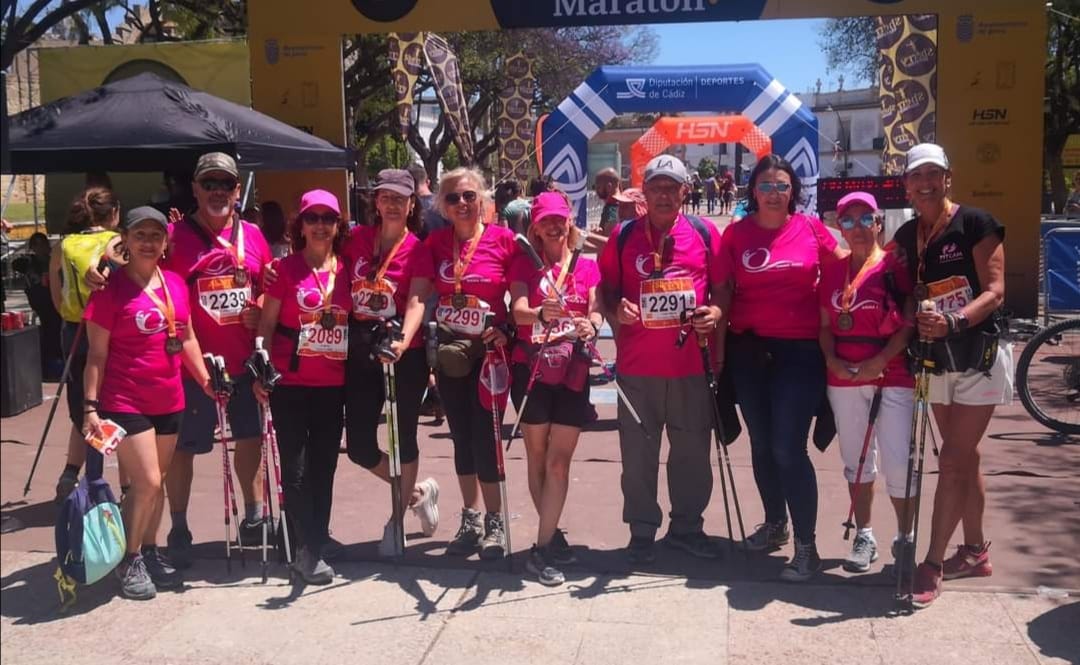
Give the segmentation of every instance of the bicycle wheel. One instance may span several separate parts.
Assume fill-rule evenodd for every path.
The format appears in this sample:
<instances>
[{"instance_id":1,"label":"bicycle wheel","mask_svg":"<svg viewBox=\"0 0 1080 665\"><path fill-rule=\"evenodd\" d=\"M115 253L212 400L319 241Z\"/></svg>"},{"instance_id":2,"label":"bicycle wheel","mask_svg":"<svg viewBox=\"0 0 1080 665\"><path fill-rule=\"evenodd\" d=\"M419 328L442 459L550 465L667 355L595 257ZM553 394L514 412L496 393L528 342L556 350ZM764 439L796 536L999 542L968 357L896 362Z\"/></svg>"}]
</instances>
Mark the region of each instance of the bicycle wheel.
<instances>
[{"instance_id":1,"label":"bicycle wheel","mask_svg":"<svg viewBox=\"0 0 1080 665\"><path fill-rule=\"evenodd\" d=\"M1033 418L1045 426L1065 434L1080 434L1080 319L1069 319L1055 324L1043 330L1029 340L1019 358L1016 369L1016 381L1021 401Z\"/></svg>"}]
</instances>

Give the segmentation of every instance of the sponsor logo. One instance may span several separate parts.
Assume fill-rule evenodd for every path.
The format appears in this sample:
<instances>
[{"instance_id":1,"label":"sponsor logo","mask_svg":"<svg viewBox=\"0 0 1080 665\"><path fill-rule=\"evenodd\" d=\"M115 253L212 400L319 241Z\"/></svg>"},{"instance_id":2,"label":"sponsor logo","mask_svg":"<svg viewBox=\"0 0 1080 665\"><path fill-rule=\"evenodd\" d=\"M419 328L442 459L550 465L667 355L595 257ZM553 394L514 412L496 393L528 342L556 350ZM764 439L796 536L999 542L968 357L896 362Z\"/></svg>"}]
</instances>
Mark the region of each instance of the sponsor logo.
<instances>
[{"instance_id":1,"label":"sponsor logo","mask_svg":"<svg viewBox=\"0 0 1080 665\"><path fill-rule=\"evenodd\" d=\"M909 15L908 18L912 26L918 30L927 31L938 29L937 14L916 14L914 15Z\"/></svg>"},{"instance_id":2,"label":"sponsor logo","mask_svg":"<svg viewBox=\"0 0 1080 665\"><path fill-rule=\"evenodd\" d=\"M234 269L233 259L222 249L215 248L203 251L197 258L191 272L209 276L216 276L231 273Z\"/></svg>"},{"instance_id":3,"label":"sponsor logo","mask_svg":"<svg viewBox=\"0 0 1080 665\"><path fill-rule=\"evenodd\" d=\"M351 0L353 6L363 16L371 20L379 22L390 22L400 19L409 13L417 5L417 0Z\"/></svg>"},{"instance_id":4,"label":"sponsor logo","mask_svg":"<svg viewBox=\"0 0 1080 665\"><path fill-rule=\"evenodd\" d=\"M450 284L454 283L454 276L453 263L450 259L445 259L439 264L438 273L439 277L442 282ZM463 275L462 282L484 282L489 281L484 276L474 273Z\"/></svg>"},{"instance_id":5,"label":"sponsor logo","mask_svg":"<svg viewBox=\"0 0 1080 665\"><path fill-rule=\"evenodd\" d=\"M358 258L353 267L352 274L353 280L360 280L367 279L370 269L370 260L364 257Z\"/></svg>"},{"instance_id":6,"label":"sponsor logo","mask_svg":"<svg viewBox=\"0 0 1080 665\"><path fill-rule=\"evenodd\" d=\"M918 77L930 73L936 65L936 48L932 40L921 34L912 34L902 41L897 48L896 59L896 65L901 72L909 76Z\"/></svg>"},{"instance_id":7,"label":"sponsor logo","mask_svg":"<svg viewBox=\"0 0 1080 665\"><path fill-rule=\"evenodd\" d=\"M297 289L296 297L297 303L300 309L305 312L311 312L316 311L322 308L322 295L317 288L304 288L302 287Z\"/></svg>"},{"instance_id":8,"label":"sponsor logo","mask_svg":"<svg viewBox=\"0 0 1080 665\"><path fill-rule=\"evenodd\" d=\"M802 267L802 262L787 260L771 261L771 254L768 248L762 248L747 250L742 254L741 261L745 270L750 273L760 273L775 270L781 270Z\"/></svg>"},{"instance_id":9,"label":"sponsor logo","mask_svg":"<svg viewBox=\"0 0 1080 665\"><path fill-rule=\"evenodd\" d=\"M991 164L999 161L1001 154L1001 148L999 144L991 142L986 142L979 145L976 150L976 158L980 163Z\"/></svg>"},{"instance_id":10,"label":"sponsor logo","mask_svg":"<svg viewBox=\"0 0 1080 665\"><path fill-rule=\"evenodd\" d=\"M892 16L890 17L881 17L877 20L874 32L877 45L880 50L886 50L892 47L899 41L905 30L903 16Z\"/></svg>"},{"instance_id":11,"label":"sponsor logo","mask_svg":"<svg viewBox=\"0 0 1080 665\"><path fill-rule=\"evenodd\" d=\"M925 86L915 80L903 80L898 83L895 89L897 101L897 111L900 121L907 123L913 122L922 117L926 111L930 101L930 95Z\"/></svg>"},{"instance_id":12,"label":"sponsor logo","mask_svg":"<svg viewBox=\"0 0 1080 665\"><path fill-rule=\"evenodd\" d=\"M279 61L280 55L280 49L278 39L266 39L264 43L264 55L268 64L275 65Z\"/></svg>"},{"instance_id":13,"label":"sponsor logo","mask_svg":"<svg viewBox=\"0 0 1080 665\"><path fill-rule=\"evenodd\" d=\"M920 122L918 126L918 134L920 142L936 142L936 113L932 112L926 115Z\"/></svg>"},{"instance_id":14,"label":"sponsor logo","mask_svg":"<svg viewBox=\"0 0 1080 665\"><path fill-rule=\"evenodd\" d=\"M621 99L646 98L644 90L645 78L627 78L625 82L627 89L626 91L620 91L616 93L616 98Z\"/></svg>"},{"instance_id":15,"label":"sponsor logo","mask_svg":"<svg viewBox=\"0 0 1080 665\"><path fill-rule=\"evenodd\" d=\"M703 143L713 141L724 141L728 136L731 124L731 120L713 120L682 123L676 127L676 138L690 143Z\"/></svg>"},{"instance_id":16,"label":"sponsor logo","mask_svg":"<svg viewBox=\"0 0 1080 665\"><path fill-rule=\"evenodd\" d=\"M867 299L863 300L855 300L848 311L854 311L862 309L879 309L880 305L879 301L875 299ZM841 304L842 290L838 289L833 291L830 301L833 309L840 312L843 309ZM856 298L858 294L858 290L856 290Z\"/></svg>"},{"instance_id":17,"label":"sponsor logo","mask_svg":"<svg viewBox=\"0 0 1080 665\"><path fill-rule=\"evenodd\" d=\"M945 263L963 260L963 255L956 243L950 243L943 244L939 257L939 263Z\"/></svg>"},{"instance_id":18,"label":"sponsor logo","mask_svg":"<svg viewBox=\"0 0 1080 665\"><path fill-rule=\"evenodd\" d=\"M957 39L962 43L966 43L972 41L975 29L973 16L969 14L957 16L956 26L955 30Z\"/></svg>"},{"instance_id":19,"label":"sponsor logo","mask_svg":"<svg viewBox=\"0 0 1080 665\"><path fill-rule=\"evenodd\" d=\"M167 326L166 320L162 312L155 307L145 310L139 310L135 316L135 323L140 332L147 335L154 334L166 330Z\"/></svg>"},{"instance_id":20,"label":"sponsor logo","mask_svg":"<svg viewBox=\"0 0 1080 665\"><path fill-rule=\"evenodd\" d=\"M1005 107L984 107L973 109L970 125L1004 125L1009 124L1008 115L1008 109Z\"/></svg>"},{"instance_id":21,"label":"sponsor logo","mask_svg":"<svg viewBox=\"0 0 1080 665\"><path fill-rule=\"evenodd\" d=\"M634 264L635 270L640 279L644 280L652 277L654 262L653 254L649 253L647 254L640 254L635 257ZM662 270L662 274L666 277L672 278L686 276L690 274L683 268L676 265L669 265Z\"/></svg>"},{"instance_id":22,"label":"sponsor logo","mask_svg":"<svg viewBox=\"0 0 1080 665\"><path fill-rule=\"evenodd\" d=\"M721 2L716 0L491 0L491 6L502 28L526 27L530 28L575 25L601 25L691 21L747 20L760 18L768 0L742 0Z\"/></svg>"},{"instance_id":23,"label":"sponsor logo","mask_svg":"<svg viewBox=\"0 0 1080 665\"><path fill-rule=\"evenodd\" d=\"M587 175L584 170L580 157L571 145L567 145L560 149L545 167L545 174L550 176L561 185L563 190L571 199L575 206L585 197L587 186Z\"/></svg>"}]
</instances>

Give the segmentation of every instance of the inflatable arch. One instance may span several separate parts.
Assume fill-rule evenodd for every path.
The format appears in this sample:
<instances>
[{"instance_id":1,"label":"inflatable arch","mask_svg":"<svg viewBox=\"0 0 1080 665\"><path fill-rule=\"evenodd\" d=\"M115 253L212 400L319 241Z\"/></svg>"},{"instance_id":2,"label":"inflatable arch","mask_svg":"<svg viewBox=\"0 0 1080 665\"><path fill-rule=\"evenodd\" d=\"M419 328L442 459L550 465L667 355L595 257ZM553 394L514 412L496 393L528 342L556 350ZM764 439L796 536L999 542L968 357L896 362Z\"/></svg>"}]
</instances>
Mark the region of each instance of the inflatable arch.
<instances>
[{"instance_id":1,"label":"inflatable arch","mask_svg":"<svg viewBox=\"0 0 1080 665\"><path fill-rule=\"evenodd\" d=\"M538 135L543 136L539 162L545 175L551 176L570 197L576 209L578 226L585 227L585 201L588 188L587 155L588 141L619 113L676 112L733 112L745 116L766 136L771 138L774 152L785 157L793 166L803 183L804 200L801 207L812 212L816 207L818 125L815 117L797 98L758 64L686 67L599 67L549 114L540 123Z\"/></svg>"},{"instance_id":2,"label":"inflatable arch","mask_svg":"<svg viewBox=\"0 0 1080 665\"><path fill-rule=\"evenodd\" d=\"M752 121L743 115L721 115L717 116L694 116L662 117L631 146L631 186L641 187L647 162L673 144L710 144L740 142L754 153L759 160L772 152L772 140Z\"/></svg>"}]
</instances>

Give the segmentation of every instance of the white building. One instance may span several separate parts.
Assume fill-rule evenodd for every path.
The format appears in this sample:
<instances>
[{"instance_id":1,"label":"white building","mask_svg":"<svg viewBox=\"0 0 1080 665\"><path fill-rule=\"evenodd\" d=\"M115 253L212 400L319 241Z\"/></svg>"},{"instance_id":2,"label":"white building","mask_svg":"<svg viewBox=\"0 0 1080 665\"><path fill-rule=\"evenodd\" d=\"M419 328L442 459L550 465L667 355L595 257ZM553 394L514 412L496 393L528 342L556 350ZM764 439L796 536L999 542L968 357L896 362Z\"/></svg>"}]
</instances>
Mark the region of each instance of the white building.
<instances>
[{"instance_id":1,"label":"white building","mask_svg":"<svg viewBox=\"0 0 1080 665\"><path fill-rule=\"evenodd\" d=\"M812 92L796 94L801 102L810 108L818 120L819 142L819 163L822 177L880 175L882 162L881 155L884 139L884 131L880 111L878 87L824 92Z\"/></svg>"}]
</instances>

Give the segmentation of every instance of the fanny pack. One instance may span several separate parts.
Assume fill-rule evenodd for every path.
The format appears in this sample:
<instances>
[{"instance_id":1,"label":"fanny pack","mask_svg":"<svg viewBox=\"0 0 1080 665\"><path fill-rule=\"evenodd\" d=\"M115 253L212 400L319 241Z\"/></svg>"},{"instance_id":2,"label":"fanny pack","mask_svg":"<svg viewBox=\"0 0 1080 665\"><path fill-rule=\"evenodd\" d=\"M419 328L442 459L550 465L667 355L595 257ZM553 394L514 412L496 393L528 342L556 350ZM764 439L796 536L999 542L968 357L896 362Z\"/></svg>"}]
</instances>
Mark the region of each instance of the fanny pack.
<instances>
[{"instance_id":1,"label":"fanny pack","mask_svg":"<svg viewBox=\"0 0 1080 665\"><path fill-rule=\"evenodd\" d=\"M553 386L564 386L575 392L581 392L585 387L591 360L580 343L565 341L561 341L545 345L542 349L540 344L524 344L524 348L530 368L536 366L537 382Z\"/></svg>"},{"instance_id":2,"label":"fanny pack","mask_svg":"<svg viewBox=\"0 0 1080 665\"><path fill-rule=\"evenodd\" d=\"M995 364L1002 332L1007 329L1003 315L996 311L984 324L973 330L932 342L929 348L930 359L935 363L932 373L961 372L972 370L988 374ZM915 361L918 341L913 339L909 351L909 358ZM917 372L919 368L912 366L912 373Z\"/></svg>"},{"instance_id":3,"label":"fanny pack","mask_svg":"<svg viewBox=\"0 0 1080 665\"><path fill-rule=\"evenodd\" d=\"M484 346L480 339L464 337L460 337L446 326L438 325L436 331L437 346L435 355L436 369L451 378L463 378L469 375L477 363L484 355Z\"/></svg>"}]
</instances>

